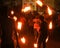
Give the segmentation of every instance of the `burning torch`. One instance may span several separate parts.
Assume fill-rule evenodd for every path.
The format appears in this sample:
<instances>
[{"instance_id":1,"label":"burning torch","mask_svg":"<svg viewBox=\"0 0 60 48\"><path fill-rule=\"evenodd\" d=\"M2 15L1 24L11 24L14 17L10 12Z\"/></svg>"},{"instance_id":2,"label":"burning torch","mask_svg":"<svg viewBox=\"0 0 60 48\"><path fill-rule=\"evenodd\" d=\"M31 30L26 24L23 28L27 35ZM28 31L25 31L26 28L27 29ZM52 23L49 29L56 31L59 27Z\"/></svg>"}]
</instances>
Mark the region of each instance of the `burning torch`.
<instances>
[{"instance_id":1,"label":"burning torch","mask_svg":"<svg viewBox=\"0 0 60 48\"><path fill-rule=\"evenodd\" d=\"M53 26L52 25L52 20L49 24L49 36L51 36L53 32L52 31Z\"/></svg>"},{"instance_id":2,"label":"burning torch","mask_svg":"<svg viewBox=\"0 0 60 48\"><path fill-rule=\"evenodd\" d=\"M12 11L11 9L11 15L15 14L14 13L13 9Z\"/></svg>"},{"instance_id":3,"label":"burning torch","mask_svg":"<svg viewBox=\"0 0 60 48\"><path fill-rule=\"evenodd\" d=\"M24 37L22 37L21 40L21 41L24 45L26 41Z\"/></svg>"},{"instance_id":4,"label":"burning torch","mask_svg":"<svg viewBox=\"0 0 60 48\"><path fill-rule=\"evenodd\" d=\"M52 29L52 20L49 24L49 29Z\"/></svg>"},{"instance_id":5,"label":"burning torch","mask_svg":"<svg viewBox=\"0 0 60 48\"><path fill-rule=\"evenodd\" d=\"M17 25L18 30L21 30L22 24L22 22L18 22L18 27Z\"/></svg>"},{"instance_id":6,"label":"burning torch","mask_svg":"<svg viewBox=\"0 0 60 48\"><path fill-rule=\"evenodd\" d=\"M37 0L36 2L41 8L43 5L43 3L39 0Z\"/></svg>"},{"instance_id":7,"label":"burning torch","mask_svg":"<svg viewBox=\"0 0 60 48\"><path fill-rule=\"evenodd\" d=\"M15 16L13 17L14 21L17 21L17 17Z\"/></svg>"},{"instance_id":8,"label":"burning torch","mask_svg":"<svg viewBox=\"0 0 60 48\"><path fill-rule=\"evenodd\" d=\"M48 9L47 7L48 13L48 15L51 16L52 15L52 11L47 5Z\"/></svg>"},{"instance_id":9,"label":"burning torch","mask_svg":"<svg viewBox=\"0 0 60 48\"><path fill-rule=\"evenodd\" d=\"M22 12L27 12L31 10L31 8L32 7L29 6L25 7L23 10L22 8Z\"/></svg>"},{"instance_id":10,"label":"burning torch","mask_svg":"<svg viewBox=\"0 0 60 48\"><path fill-rule=\"evenodd\" d=\"M17 46L15 47L20 48L18 38L19 40L19 31L18 33L16 29L15 28L16 31L15 32L16 36ZM20 32L22 26L22 22L17 22L17 28ZM14 19L16 19L15 16Z\"/></svg>"},{"instance_id":11,"label":"burning torch","mask_svg":"<svg viewBox=\"0 0 60 48\"><path fill-rule=\"evenodd\" d=\"M38 46L38 44L36 43L34 43L34 48L37 48Z\"/></svg>"}]
</instances>

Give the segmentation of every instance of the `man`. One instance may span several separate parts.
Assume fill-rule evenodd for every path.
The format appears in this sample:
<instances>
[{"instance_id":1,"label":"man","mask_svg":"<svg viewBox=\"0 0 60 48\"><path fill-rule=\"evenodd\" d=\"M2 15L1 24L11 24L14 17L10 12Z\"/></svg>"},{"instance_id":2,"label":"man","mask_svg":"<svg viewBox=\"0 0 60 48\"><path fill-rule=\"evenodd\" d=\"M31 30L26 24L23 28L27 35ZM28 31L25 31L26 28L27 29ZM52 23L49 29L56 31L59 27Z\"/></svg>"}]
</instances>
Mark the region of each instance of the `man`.
<instances>
[{"instance_id":1,"label":"man","mask_svg":"<svg viewBox=\"0 0 60 48\"><path fill-rule=\"evenodd\" d=\"M43 48L47 47L46 46L46 42L45 42L47 37L48 27L47 23L44 21L44 17L42 16L40 16L41 23L40 26L40 35L38 41L38 48L42 47L41 46L41 43L43 43Z\"/></svg>"}]
</instances>

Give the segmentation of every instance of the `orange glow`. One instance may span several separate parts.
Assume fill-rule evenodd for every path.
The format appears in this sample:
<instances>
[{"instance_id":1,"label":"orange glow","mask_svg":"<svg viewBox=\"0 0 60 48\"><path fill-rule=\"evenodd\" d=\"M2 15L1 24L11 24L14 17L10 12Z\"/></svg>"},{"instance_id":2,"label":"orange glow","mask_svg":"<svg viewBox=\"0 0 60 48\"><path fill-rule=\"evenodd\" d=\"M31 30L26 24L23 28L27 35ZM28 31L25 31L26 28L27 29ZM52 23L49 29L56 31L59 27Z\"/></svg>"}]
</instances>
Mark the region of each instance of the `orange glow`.
<instances>
[{"instance_id":1,"label":"orange glow","mask_svg":"<svg viewBox=\"0 0 60 48\"><path fill-rule=\"evenodd\" d=\"M13 9L11 12L12 16L14 13Z\"/></svg>"},{"instance_id":2,"label":"orange glow","mask_svg":"<svg viewBox=\"0 0 60 48\"><path fill-rule=\"evenodd\" d=\"M21 42L25 44L26 41L24 37L22 37L21 40Z\"/></svg>"},{"instance_id":3,"label":"orange glow","mask_svg":"<svg viewBox=\"0 0 60 48\"><path fill-rule=\"evenodd\" d=\"M17 31L17 36L19 36L19 33Z\"/></svg>"},{"instance_id":4,"label":"orange glow","mask_svg":"<svg viewBox=\"0 0 60 48\"><path fill-rule=\"evenodd\" d=\"M22 12L27 12L31 10L31 8L32 7L29 6L25 7L23 10L22 8Z\"/></svg>"},{"instance_id":5,"label":"orange glow","mask_svg":"<svg viewBox=\"0 0 60 48\"><path fill-rule=\"evenodd\" d=\"M35 23L34 25L34 29L38 29L39 28L39 24Z\"/></svg>"},{"instance_id":6,"label":"orange glow","mask_svg":"<svg viewBox=\"0 0 60 48\"><path fill-rule=\"evenodd\" d=\"M16 21L17 21L17 17L15 16L12 18Z\"/></svg>"},{"instance_id":7,"label":"orange glow","mask_svg":"<svg viewBox=\"0 0 60 48\"><path fill-rule=\"evenodd\" d=\"M48 6L48 14L51 15L52 15L52 11Z\"/></svg>"},{"instance_id":8,"label":"orange glow","mask_svg":"<svg viewBox=\"0 0 60 48\"><path fill-rule=\"evenodd\" d=\"M52 22L50 22L49 27L49 29L52 29Z\"/></svg>"},{"instance_id":9,"label":"orange glow","mask_svg":"<svg viewBox=\"0 0 60 48\"><path fill-rule=\"evenodd\" d=\"M46 41L47 44L49 38L47 36Z\"/></svg>"},{"instance_id":10,"label":"orange glow","mask_svg":"<svg viewBox=\"0 0 60 48\"><path fill-rule=\"evenodd\" d=\"M36 3L40 6L42 7L43 5L43 3L39 0L37 0Z\"/></svg>"},{"instance_id":11,"label":"orange glow","mask_svg":"<svg viewBox=\"0 0 60 48\"><path fill-rule=\"evenodd\" d=\"M18 22L18 30L21 30L22 24L22 22Z\"/></svg>"},{"instance_id":12,"label":"orange glow","mask_svg":"<svg viewBox=\"0 0 60 48\"><path fill-rule=\"evenodd\" d=\"M34 48L37 48L37 43L34 43Z\"/></svg>"}]
</instances>

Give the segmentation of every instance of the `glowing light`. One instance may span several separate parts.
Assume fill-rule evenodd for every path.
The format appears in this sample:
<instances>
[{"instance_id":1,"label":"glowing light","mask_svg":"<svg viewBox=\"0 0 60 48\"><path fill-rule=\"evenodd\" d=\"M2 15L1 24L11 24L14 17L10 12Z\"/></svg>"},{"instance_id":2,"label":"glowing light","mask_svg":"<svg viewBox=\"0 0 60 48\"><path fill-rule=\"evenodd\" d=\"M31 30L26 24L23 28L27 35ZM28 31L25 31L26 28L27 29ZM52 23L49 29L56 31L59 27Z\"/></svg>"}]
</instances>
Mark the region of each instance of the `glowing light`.
<instances>
[{"instance_id":1,"label":"glowing light","mask_svg":"<svg viewBox=\"0 0 60 48\"><path fill-rule=\"evenodd\" d=\"M36 42L35 44L34 42L34 48L37 48L38 47Z\"/></svg>"},{"instance_id":2,"label":"glowing light","mask_svg":"<svg viewBox=\"0 0 60 48\"><path fill-rule=\"evenodd\" d=\"M34 29L40 29L40 28L39 24L35 23L34 24Z\"/></svg>"},{"instance_id":3,"label":"glowing light","mask_svg":"<svg viewBox=\"0 0 60 48\"><path fill-rule=\"evenodd\" d=\"M17 21L17 17L15 16L12 18L16 21Z\"/></svg>"},{"instance_id":4,"label":"glowing light","mask_svg":"<svg viewBox=\"0 0 60 48\"><path fill-rule=\"evenodd\" d=\"M41 1L37 0L36 3L40 6L41 6L42 8L43 4Z\"/></svg>"},{"instance_id":5,"label":"glowing light","mask_svg":"<svg viewBox=\"0 0 60 48\"><path fill-rule=\"evenodd\" d=\"M17 31L17 36L19 36L19 33Z\"/></svg>"},{"instance_id":6,"label":"glowing light","mask_svg":"<svg viewBox=\"0 0 60 48\"><path fill-rule=\"evenodd\" d=\"M21 30L22 24L22 22L18 22L18 30Z\"/></svg>"},{"instance_id":7,"label":"glowing light","mask_svg":"<svg viewBox=\"0 0 60 48\"><path fill-rule=\"evenodd\" d=\"M48 14L51 15L52 15L52 11L48 6Z\"/></svg>"},{"instance_id":8,"label":"glowing light","mask_svg":"<svg viewBox=\"0 0 60 48\"><path fill-rule=\"evenodd\" d=\"M52 29L52 22L50 22L49 25L49 29Z\"/></svg>"},{"instance_id":9,"label":"glowing light","mask_svg":"<svg viewBox=\"0 0 60 48\"><path fill-rule=\"evenodd\" d=\"M24 37L22 37L21 40L21 42L25 44L26 41Z\"/></svg>"},{"instance_id":10,"label":"glowing light","mask_svg":"<svg viewBox=\"0 0 60 48\"><path fill-rule=\"evenodd\" d=\"M46 44L48 41L49 37L46 38Z\"/></svg>"},{"instance_id":11,"label":"glowing light","mask_svg":"<svg viewBox=\"0 0 60 48\"><path fill-rule=\"evenodd\" d=\"M14 13L13 9L11 12L12 16Z\"/></svg>"},{"instance_id":12,"label":"glowing light","mask_svg":"<svg viewBox=\"0 0 60 48\"><path fill-rule=\"evenodd\" d=\"M23 10L22 8L22 12L27 12L31 10L31 7L29 5L27 8L26 6Z\"/></svg>"},{"instance_id":13,"label":"glowing light","mask_svg":"<svg viewBox=\"0 0 60 48\"><path fill-rule=\"evenodd\" d=\"M8 18L11 18L9 15Z\"/></svg>"}]
</instances>

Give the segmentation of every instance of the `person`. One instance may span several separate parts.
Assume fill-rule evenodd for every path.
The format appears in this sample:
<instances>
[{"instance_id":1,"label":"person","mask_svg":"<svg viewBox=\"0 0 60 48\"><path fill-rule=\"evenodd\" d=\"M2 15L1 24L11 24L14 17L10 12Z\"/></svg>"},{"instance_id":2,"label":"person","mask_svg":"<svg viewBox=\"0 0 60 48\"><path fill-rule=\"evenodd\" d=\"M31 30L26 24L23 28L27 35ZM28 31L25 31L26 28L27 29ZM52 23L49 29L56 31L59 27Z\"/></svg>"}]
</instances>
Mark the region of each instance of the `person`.
<instances>
[{"instance_id":1,"label":"person","mask_svg":"<svg viewBox=\"0 0 60 48\"><path fill-rule=\"evenodd\" d=\"M33 20L33 24L34 22L33 26L34 30L34 35L35 41L37 44L40 33L40 22L39 15L37 15Z\"/></svg>"},{"instance_id":2,"label":"person","mask_svg":"<svg viewBox=\"0 0 60 48\"><path fill-rule=\"evenodd\" d=\"M12 26L12 21L10 19L9 20L7 15L8 9L8 7L6 6L1 6L0 9L0 18L1 16L0 21L2 33L1 38L1 48L14 48L14 45L12 39L12 31L13 29L12 28L13 24Z\"/></svg>"},{"instance_id":3,"label":"person","mask_svg":"<svg viewBox=\"0 0 60 48\"><path fill-rule=\"evenodd\" d=\"M46 41L45 43L48 33L48 26L46 22L45 20L44 22L44 18L41 14L40 18L41 22L40 27L40 35L38 39L38 48L41 48L41 44L43 43L43 48L46 48Z\"/></svg>"}]
</instances>

